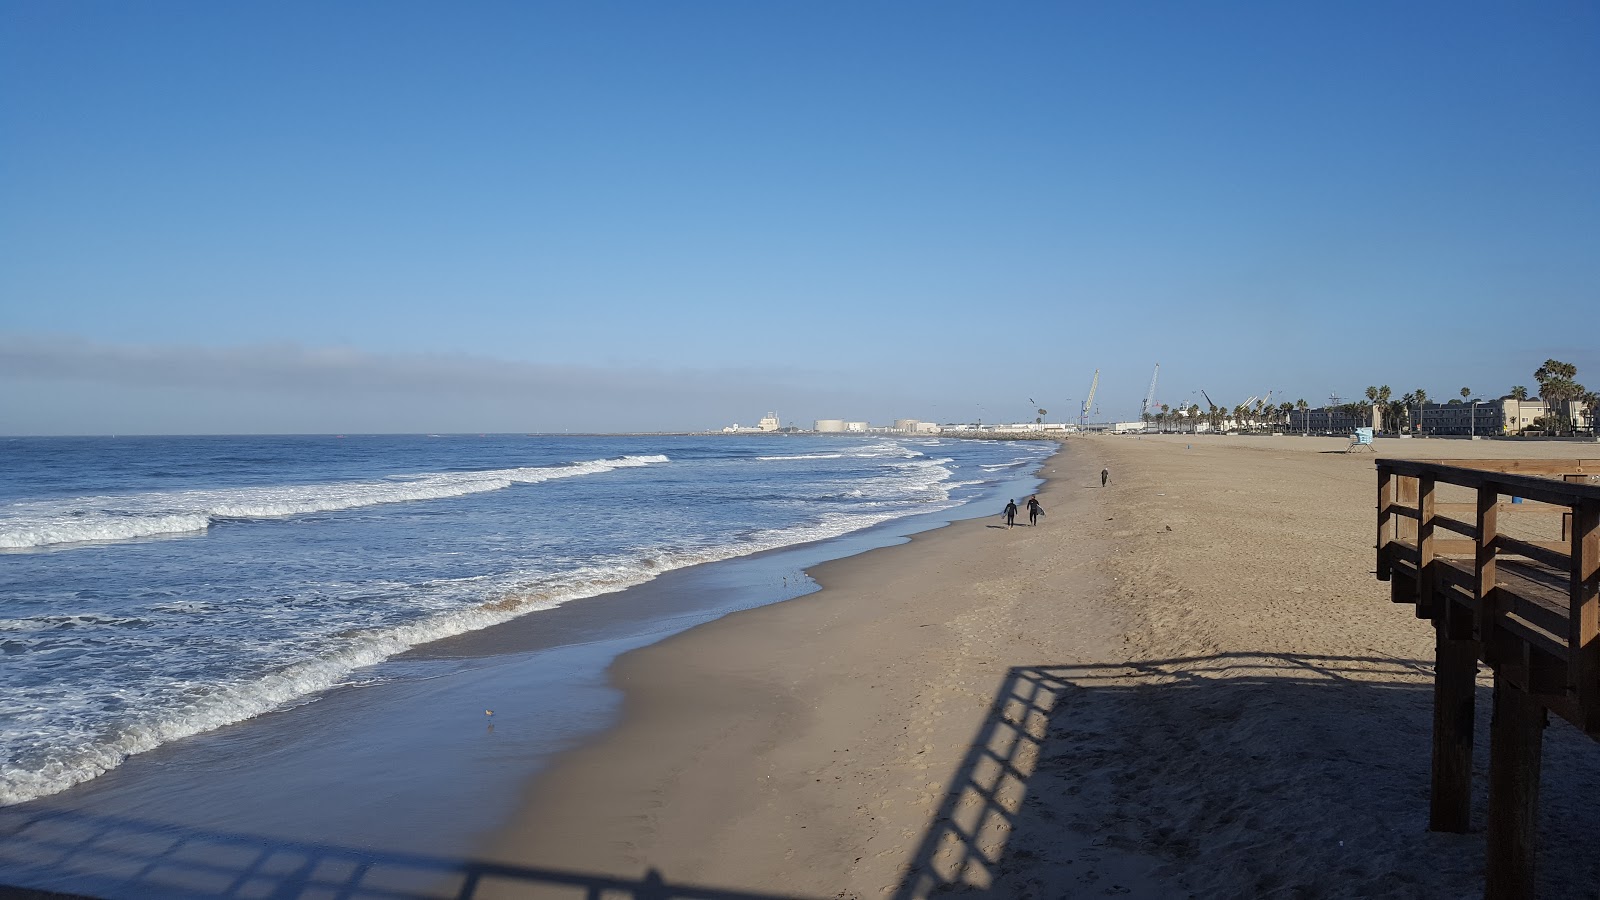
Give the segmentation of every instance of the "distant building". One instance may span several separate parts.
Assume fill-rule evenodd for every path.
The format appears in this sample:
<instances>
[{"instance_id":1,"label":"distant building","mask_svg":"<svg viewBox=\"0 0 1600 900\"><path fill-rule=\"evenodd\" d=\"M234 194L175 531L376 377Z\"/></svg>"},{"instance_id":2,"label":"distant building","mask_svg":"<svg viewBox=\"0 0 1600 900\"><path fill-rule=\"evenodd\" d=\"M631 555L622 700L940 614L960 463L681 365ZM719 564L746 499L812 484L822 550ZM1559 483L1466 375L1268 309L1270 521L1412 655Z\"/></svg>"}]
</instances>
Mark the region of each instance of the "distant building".
<instances>
[{"instance_id":1,"label":"distant building","mask_svg":"<svg viewBox=\"0 0 1600 900\"><path fill-rule=\"evenodd\" d=\"M908 418L903 418L894 420L893 430L902 433L914 433L918 430L919 420Z\"/></svg>"},{"instance_id":2,"label":"distant building","mask_svg":"<svg viewBox=\"0 0 1600 900\"><path fill-rule=\"evenodd\" d=\"M814 430L820 433L841 433L846 431L846 424L844 420L836 419L820 419L815 421L814 426Z\"/></svg>"},{"instance_id":3,"label":"distant building","mask_svg":"<svg viewBox=\"0 0 1600 900\"><path fill-rule=\"evenodd\" d=\"M865 433L870 430L870 426L868 422L862 421L847 421L844 423L846 432L851 433Z\"/></svg>"},{"instance_id":4,"label":"distant building","mask_svg":"<svg viewBox=\"0 0 1600 900\"><path fill-rule=\"evenodd\" d=\"M1297 409L1290 411L1288 431L1317 434L1323 433L1346 434L1353 432L1356 427L1372 427L1372 421L1366 416L1353 416L1339 407L1318 407L1302 411Z\"/></svg>"},{"instance_id":5,"label":"distant building","mask_svg":"<svg viewBox=\"0 0 1600 900\"><path fill-rule=\"evenodd\" d=\"M780 421L774 412L769 412L758 423L757 429L763 432L774 432L780 430Z\"/></svg>"},{"instance_id":6,"label":"distant building","mask_svg":"<svg viewBox=\"0 0 1600 900\"><path fill-rule=\"evenodd\" d=\"M1551 414L1550 406L1542 400L1518 401L1512 397L1490 401L1425 404L1421 411L1419 432L1425 434L1450 435L1518 435L1528 432L1537 432L1539 420ZM1566 404L1565 415L1579 431L1592 428L1587 409L1582 403L1572 401Z\"/></svg>"}]
</instances>

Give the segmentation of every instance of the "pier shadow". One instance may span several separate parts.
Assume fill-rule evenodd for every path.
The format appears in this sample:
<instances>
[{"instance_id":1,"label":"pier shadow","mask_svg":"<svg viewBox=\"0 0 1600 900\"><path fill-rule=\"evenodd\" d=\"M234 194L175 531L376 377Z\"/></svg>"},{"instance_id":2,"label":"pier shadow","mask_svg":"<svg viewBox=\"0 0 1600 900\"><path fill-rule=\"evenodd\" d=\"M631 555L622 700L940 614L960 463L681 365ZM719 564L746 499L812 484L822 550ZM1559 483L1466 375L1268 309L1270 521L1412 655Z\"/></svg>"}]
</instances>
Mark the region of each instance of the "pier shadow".
<instances>
[{"instance_id":1,"label":"pier shadow","mask_svg":"<svg viewBox=\"0 0 1600 900\"><path fill-rule=\"evenodd\" d=\"M1480 689L1474 834L1428 833L1432 662L1376 656L1227 653L1099 665L1013 667L1007 671L981 727L907 866L895 900L947 895L1002 898L1125 897L1424 897L1481 895L1489 691ZM1589 846L1600 816L1586 799L1600 791L1600 752L1576 730L1552 725L1547 740L1539 896L1593 896L1600 866Z\"/></svg>"},{"instance_id":2,"label":"pier shadow","mask_svg":"<svg viewBox=\"0 0 1600 900\"><path fill-rule=\"evenodd\" d=\"M765 894L673 883L653 869L636 879L489 862L273 839L255 835L193 828L134 818L96 815L64 810L0 810L0 897L33 900L86 897L217 898L336 898L352 900L406 900L410 898L475 898L485 894L602 900L797 900L794 895Z\"/></svg>"}]
</instances>

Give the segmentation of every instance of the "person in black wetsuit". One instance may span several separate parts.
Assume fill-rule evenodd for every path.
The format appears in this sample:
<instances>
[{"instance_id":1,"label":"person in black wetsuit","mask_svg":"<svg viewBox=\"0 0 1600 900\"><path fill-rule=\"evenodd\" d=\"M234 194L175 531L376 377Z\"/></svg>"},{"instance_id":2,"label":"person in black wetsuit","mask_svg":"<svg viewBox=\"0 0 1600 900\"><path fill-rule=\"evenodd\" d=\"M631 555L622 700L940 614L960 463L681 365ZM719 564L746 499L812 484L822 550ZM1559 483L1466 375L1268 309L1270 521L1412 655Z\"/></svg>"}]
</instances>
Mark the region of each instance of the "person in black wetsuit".
<instances>
[{"instance_id":1,"label":"person in black wetsuit","mask_svg":"<svg viewBox=\"0 0 1600 900\"><path fill-rule=\"evenodd\" d=\"M1102 487L1105 487L1107 485L1109 478L1109 470L1103 468L1101 474Z\"/></svg>"},{"instance_id":2,"label":"person in black wetsuit","mask_svg":"<svg viewBox=\"0 0 1600 900\"><path fill-rule=\"evenodd\" d=\"M1029 498L1026 504L1030 521L1030 526L1036 526L1037 520L1043 513L1043 508L1034 495Z\"/></svg>"},{"instance_id":3,"label":"person in black wetsuit","mask_svg":"<svg viewBox=\"0 0 1600 900\"><path fill-rule=\"evenodd\" d=\"M1006 519L1007 527L1013 527L1015 517L1019 509L1013 500L1009 500L1004 510L1004 515Z\"/></svg>"}]
</instances>

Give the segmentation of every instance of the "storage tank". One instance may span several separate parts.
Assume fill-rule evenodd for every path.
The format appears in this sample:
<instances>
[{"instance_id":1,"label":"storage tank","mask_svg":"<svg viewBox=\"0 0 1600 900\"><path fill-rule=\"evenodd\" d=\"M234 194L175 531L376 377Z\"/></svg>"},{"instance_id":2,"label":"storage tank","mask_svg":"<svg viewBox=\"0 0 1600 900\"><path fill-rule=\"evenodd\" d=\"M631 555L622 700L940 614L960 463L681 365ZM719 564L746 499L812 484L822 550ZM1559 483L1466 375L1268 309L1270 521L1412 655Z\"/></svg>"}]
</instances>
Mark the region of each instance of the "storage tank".
<instances>
[{"instance_id":1,"label":"storage tank","mask_svg":"<svg viewBox=\"0 0 1600 900\"><path fill-rule=\"evenodd\" d=\"M821 419L814 422L814 430L818 432L829 433L841 433L845 431L845 425L844 420L836 419Z\"/></svg>"},{"instance_id":2,"label":"storage tank","mask_svg":"<svg viewBox=\"0 0 1600 900\"><path fill-rule=\"evenodd\" d=\"M895 419L893 427L895 431L903 433L916 433L920 420L914 419Z\"/></svg>"},{"instance_id":3,"label":"storage tank","mask_svg":"<svg viewBox=\"0 0 1600 900\"><path fill-rule=\"evenodd\" d=\"M850 421L845 423L845 431L855 433L866 433L869 429L869 423L862 421Z\"/></svg>"}]
</instances>

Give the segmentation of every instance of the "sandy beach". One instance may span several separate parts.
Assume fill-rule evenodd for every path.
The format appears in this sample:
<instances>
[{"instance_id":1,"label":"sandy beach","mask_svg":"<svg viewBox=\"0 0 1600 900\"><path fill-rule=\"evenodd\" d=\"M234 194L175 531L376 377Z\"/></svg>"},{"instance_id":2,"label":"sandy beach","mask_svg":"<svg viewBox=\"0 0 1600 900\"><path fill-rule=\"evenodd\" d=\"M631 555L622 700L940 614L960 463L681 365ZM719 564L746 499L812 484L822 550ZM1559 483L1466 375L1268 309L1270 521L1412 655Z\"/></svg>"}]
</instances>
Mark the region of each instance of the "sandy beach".
<instances>
[{"instance_id":1,"label":"sandy beach","mask_svg":"<svg viewBox=\"0 0 1600 900\"><path fill-rule=\"evenodd\" d=\"M1344 439L1150 436L1076 438L1045 465L1041 525L1006 529L998 517L965 521L811 571L825 589L811 596L734 614L621 657L610 676L626 697L621 723L592 745L571 752L529 786L517 817L484 852L494 862L734 895L903 898L951 891L997 897L1468 897L1482 892L1482 777L1474 833L1457 836L1426 831L1433 632L1372 577L1373 454L1343 455ZM1599 823L1580 800L1600 789L1600 748L1558 721L1546 735L1540 896L1592 896L1600 871L1580 850ZM1380 440L1376 456L1436 457L1593 456L1592 444ZM570 895L552 885L489 877L479 883L484 896ZM1487 681L1480 682L1479 729L1487 728Z\"/></svg>"}]
</instances>

